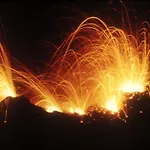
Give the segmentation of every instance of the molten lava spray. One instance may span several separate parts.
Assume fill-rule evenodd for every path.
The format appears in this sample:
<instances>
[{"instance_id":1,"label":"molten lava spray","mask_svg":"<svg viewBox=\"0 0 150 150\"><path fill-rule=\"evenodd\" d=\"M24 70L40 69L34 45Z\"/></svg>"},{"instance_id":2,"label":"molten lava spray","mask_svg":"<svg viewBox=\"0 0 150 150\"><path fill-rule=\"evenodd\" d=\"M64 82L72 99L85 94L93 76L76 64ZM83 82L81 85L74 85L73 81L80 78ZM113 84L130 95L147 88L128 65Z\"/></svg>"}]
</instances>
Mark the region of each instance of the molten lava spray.
<instances>
[{"instance_id":1,"label":"molten lava spray","mask_svg":"<svg viewBox=\"0 0 150 150\"><path fill-rule=\"evenodd\" d=\"M57 50L54 56L58 57L57 61L53 64L52 68L57 68L57 83L56 90L60 97L60 101L64 103L63 108L65 112L67 108L67 112L87 113L89 106L95 105L99 108L102 108L110 111L113 113L119 112L119 110L124 109L124 105L126 98L126 94L129 93L134 95L135 92L144 92L149 84L148 78L149 70L149 30L143 27L139 31L139 36L135 37L132 35L127 34L121 29L117 28L113 26L108 26L100 19L96 17L90 17L83 21L79 26Z\"/></svg>"},{"instance_id":2,"label":"molten lava spray","mask_svg":"<svg viewBox=\"0 0 150 150\"><path fill-rule=\"evenodd\" d=\"M8 96L15 97L16 95L15 87L14 84L11 70L11 66L9 61L8 56L1 43L0 44L0 101L1 101Z\"/></svg>"},{"instance_id":3,"label":"molten lava spray","mask_svg":"<svg viewBox=\"0 0 150 150\"><path fill-rule=\"evenodd\" d=\"M132 95L137 92L145 92L149 83L148 74L149 76L149 32L148 28L144 27L146 23L139 29L138 36L135 37L131 34L127 34L121 29L111 26L106 25L102 20L96 17L89 17L82 22L78 27L61 45L57 50L54 55L55 60L47 72L37 76L24 67L16 70L11 67L6 53L1 44L0 46L0 100L1 100L8 96L14 97L18 95L26 95L31 101L33 103L44 108L48 112L56 111L70 113L87 114L90 108L95 108L104 111L108 110L111 113L118 114L121 109L126 113L124 110L124 105L126 102L126 96L129 92ZM13 86L15 82L22 88L24 92L19 91L17 87Z\"/></svg>"}]
</instances>

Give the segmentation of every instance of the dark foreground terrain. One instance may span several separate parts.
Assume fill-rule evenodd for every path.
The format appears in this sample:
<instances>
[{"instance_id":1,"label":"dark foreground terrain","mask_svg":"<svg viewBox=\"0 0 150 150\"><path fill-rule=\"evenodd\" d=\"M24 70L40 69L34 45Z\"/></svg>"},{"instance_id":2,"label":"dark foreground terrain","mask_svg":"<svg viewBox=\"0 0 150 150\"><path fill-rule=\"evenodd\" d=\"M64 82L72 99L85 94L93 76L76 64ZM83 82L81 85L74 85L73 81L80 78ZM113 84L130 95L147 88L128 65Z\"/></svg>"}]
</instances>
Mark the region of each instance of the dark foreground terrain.
<instances>
[{"instance_id":1,"label":"dark foreground terrain","mask_svg":"<svg viewBox=\"0 0 150 150\"><path fill-rule=\"evenodd\" d=\"M93 150L102 149L121 149L140 149L142 150L149 149L150 145L150 100L147 95L143 95L139 100L135 97L132 101L128 102L127 112L129 117L126 119L126 123L118 118L111 120L112 116L110 115L103 115L99 113L93 113L93 116L78 116L77 114L71 115L56 112L52 113L46 113L43 109L36 106L30 103L28 99L24 97L18 97L10 100L7 110L7 123L3 124L4 116L4 111L5 109L3 104L5 100L1 102L1 111L0 115L1 119L0 136L0 150L4 150L8 149L13 150L20 149L18 150L27 149L25 150L31 149L52 150L56 149L65 150L80 150L89 149ZM82 124L81 119L83 122Z\"/></svg>"}]
</instances>

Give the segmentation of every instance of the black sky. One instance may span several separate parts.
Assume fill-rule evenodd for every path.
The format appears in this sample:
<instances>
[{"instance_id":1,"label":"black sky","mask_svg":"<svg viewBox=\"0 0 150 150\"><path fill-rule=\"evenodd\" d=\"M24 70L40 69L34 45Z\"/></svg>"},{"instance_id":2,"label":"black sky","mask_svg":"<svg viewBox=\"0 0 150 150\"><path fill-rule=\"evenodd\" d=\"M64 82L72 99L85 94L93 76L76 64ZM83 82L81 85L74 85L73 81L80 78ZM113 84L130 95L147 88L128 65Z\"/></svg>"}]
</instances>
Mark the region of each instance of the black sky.
<instances>
[{"instance_id":1,"label":"black sky","mask_svg":"<svg viewBox=\"0 0 150 150\"><path fill-rule=\"evenodd\" d=\"M46 3L38 2L34 3L16 2L11 3L11 2L0 2L1 32L1 38L4 42L4 34L6 38L5 42L12 56L18 60L23 63L30 63L33 61L44 61L42 60L48 61L54 51L54 48L48 42L50 42L58 46L67 36L71 32L78 26L80 22L84 19L89 16L97 16L104 20L106 23L113 24L119 27L121 26L120 21L120 14L115 10L121 10L121 5L118 0L96 1L73 1L69 2L65 1L53 1ZM129 13L132 24L135 24L135 22L141 22L145 20L149 21L149 10L150 2L146 1L125 1L124 3L128 9ZM42 41L47 41L48 44L43 44L46 43Z\"/></svg>"}]
</instances>

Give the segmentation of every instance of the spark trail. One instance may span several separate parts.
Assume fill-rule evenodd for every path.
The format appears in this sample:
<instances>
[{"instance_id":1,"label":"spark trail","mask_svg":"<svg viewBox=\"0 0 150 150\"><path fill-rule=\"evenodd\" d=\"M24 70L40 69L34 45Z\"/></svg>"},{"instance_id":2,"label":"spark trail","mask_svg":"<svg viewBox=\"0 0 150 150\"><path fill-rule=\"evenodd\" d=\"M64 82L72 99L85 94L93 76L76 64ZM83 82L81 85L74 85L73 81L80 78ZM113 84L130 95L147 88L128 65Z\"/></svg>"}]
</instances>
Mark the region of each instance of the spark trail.
<instances>
[{"instance_id":1,"label":"spark trail","mask_svg":"<svg viewBox=\"0 0 150 150\"><path fill-rule=\"evenodd\" d=\"M149 41L149 25L147 22L143 23L141 27L138 31L138 36L135 37L131 34L126 34L122 29L107 25L100 19L96 17L89 17L82 22L78 27L60 46L56 51L52 59L55 58L54 62L46 73L44 73L39 76L34 75L33 73L24 67L16 69L11 68L7 54L1 44L0 59L0 90L2 91L0 95L1 100L8 96L14 97L18 95L25 95L36 105L41 106L49 112L58 111L68 113L77 113L81 115L88 113L90 108L95 108L105 112L107 110L114 114L118 114L120 110L124 110L124 105L126 102L126 96L129 92L133 97L136 92L142 93L146 91L149 84ZM24 92L17 90L17 82Z\"/></svg>"},{"instance_id":2,"label":"spark trail","mask_svg":"<svg viewBox=\"0 0 150 150\"><path fill-rule=\"evenodd\" d=\"M10 61L9 61L7 52L5 51L1 43L0 44L0 101L1 101L8 96L14 97L17 96L13 80L11 69Z\"/></svg>"},{"instance_id":3,"label":"spark trail","mask_svg":"<svg viewBox=\"0 0 150 150\"><path fill-rule=\"evenodd\" d=\"M123 109L124 103L126 99L126 94L130 93L133 95L137 92L144 92L149 84L148 78L149 72L149 32L148 28L142 27L139 29L139 33L137 37L132 36L134 35L127 34L121 29L117 28L113 26L108 26L100 19L96 17L89 17L82 22L79 26L62 44L58 49L54 55L54 57L58 56L57 61L53 64L53 68L57 67L57 76L60 77L61 75L61 81L57 81L59 82L57 89L59 87L58 94L60 90L65 96L61 101L65 101L68 109L74 111L78 109L79 110L87 114L88 107L93 105L97 105L97 107L102 108L109 110L113 113L119 112L119 110ZM148 25L146 21L143 25Z\"/></svg>"}]
</instances>

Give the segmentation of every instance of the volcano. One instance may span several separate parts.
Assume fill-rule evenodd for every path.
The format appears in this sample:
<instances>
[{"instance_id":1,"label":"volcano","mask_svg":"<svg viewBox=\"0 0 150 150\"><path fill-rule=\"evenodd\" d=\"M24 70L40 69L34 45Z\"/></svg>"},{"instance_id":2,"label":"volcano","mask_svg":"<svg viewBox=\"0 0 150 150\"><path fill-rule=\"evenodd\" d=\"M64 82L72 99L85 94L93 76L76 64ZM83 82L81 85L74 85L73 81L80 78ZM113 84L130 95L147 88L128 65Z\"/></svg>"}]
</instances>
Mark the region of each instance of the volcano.
<instances>
[{"instance_id":1,"label":"volcano","mask_svg":"<svg viewBox=\"0 0 150 150\"><path fill-rule=\"evenodd\" d=\"M93 112L92 116L87 115L83 116L76 114L66 114L58 112L48 113L42 108L35 105L31 103L29 99L23 96L13 98L9 96L0 103L1 109L1 115L0 113L1 121L0 135L1 139L1 149L9 149L10 147L13 149L31 149L32 147L36 148L45 149L48 147L51 149L63 149L61 148L70 149L84 149L91 148L95 149L99 146L105 148L121 148L123 144L123 146L129 149L135 148L143 145L143 141L145 142L150 132L149 128L150 122L150 111L149 107L150 105L149 96L143 95L137 101L136 96L128 105L128 117L125 122L118 118L111 117L110 115L106 115L95 112ZM142 137L141 142L137 144L135 141L137 141Z\"/></svg>"}]
</instances>

